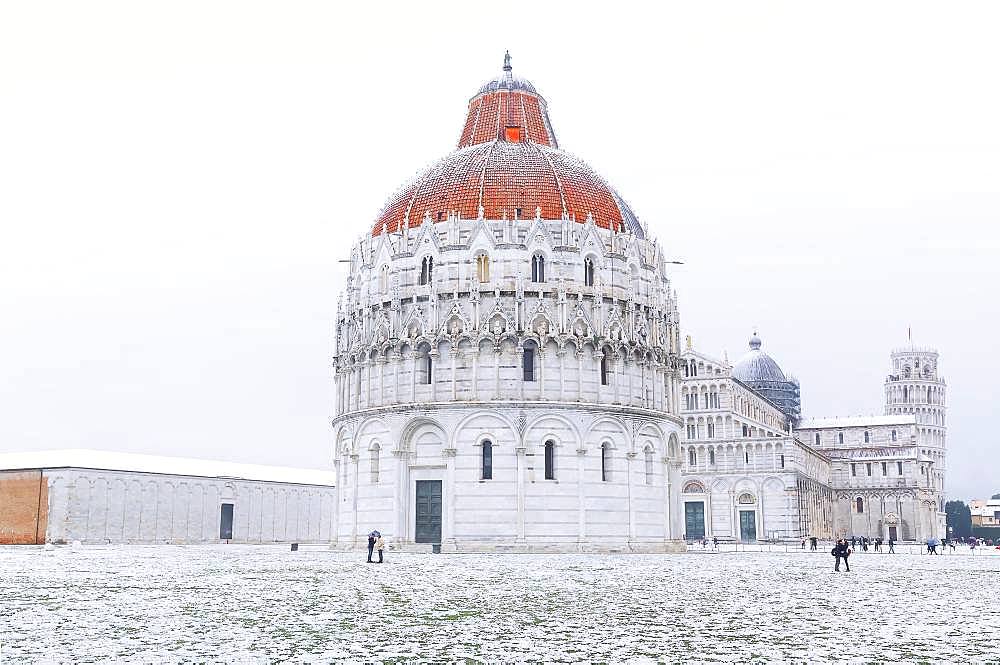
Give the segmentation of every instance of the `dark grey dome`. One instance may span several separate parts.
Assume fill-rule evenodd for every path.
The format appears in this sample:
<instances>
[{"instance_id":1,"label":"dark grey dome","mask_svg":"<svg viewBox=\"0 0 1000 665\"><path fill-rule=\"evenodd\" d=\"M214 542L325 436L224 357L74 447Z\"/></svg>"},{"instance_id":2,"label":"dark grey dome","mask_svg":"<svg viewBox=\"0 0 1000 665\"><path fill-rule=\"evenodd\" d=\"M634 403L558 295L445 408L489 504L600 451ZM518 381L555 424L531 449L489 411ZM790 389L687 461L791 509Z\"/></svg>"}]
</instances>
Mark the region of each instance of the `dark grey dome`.
<instances>
[{"instance_id":1,"label":"dark grey dome","mask_svg":"<svg viewBox=\"0 0 1000 665\"><path fill-rule=\"evenodd\" d=\"M732 376L774 404L789 417L793 424L797 425L801 414L800 388L798 382L793 378L788 378L774 359L761 350L762 342L755 331L749 342L750 349L733 367Z\"/></svg>"},{"instance_id":2,"label":"dark grey dome","mask_svg":"<svg viewBox=\"0 0 1000 665\"><path fill-rule=\"evenodd\" d=\"M750 341L750 350L737 362L732 371L733 377L749 384L760 381L773 382L786 382L787 380L779 365L767 354L761 350L761 341L755 332Z\"/></svg>"}]
</instances>

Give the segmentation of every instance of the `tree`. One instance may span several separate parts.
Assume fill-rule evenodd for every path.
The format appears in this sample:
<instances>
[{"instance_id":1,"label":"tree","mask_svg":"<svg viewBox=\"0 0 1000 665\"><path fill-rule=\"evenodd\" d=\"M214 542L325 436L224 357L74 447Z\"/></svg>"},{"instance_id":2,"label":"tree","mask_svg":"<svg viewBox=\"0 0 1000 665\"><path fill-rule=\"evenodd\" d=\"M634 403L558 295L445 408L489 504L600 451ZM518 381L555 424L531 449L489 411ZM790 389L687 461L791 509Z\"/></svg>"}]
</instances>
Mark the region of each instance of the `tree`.
<instances>
[{"instance_id":1,"label":"tree","mask_svg":"<svg viewBox=\"0 0 1000 665\"><path fill-rule=\"evenodd\" d=\"M948 501L945 505L947 532L950 537L959 538L966 538L972 536L972 526L971 511L968 505L961 501L956 500L952 501Z\"/></svg>"}]
</instances>

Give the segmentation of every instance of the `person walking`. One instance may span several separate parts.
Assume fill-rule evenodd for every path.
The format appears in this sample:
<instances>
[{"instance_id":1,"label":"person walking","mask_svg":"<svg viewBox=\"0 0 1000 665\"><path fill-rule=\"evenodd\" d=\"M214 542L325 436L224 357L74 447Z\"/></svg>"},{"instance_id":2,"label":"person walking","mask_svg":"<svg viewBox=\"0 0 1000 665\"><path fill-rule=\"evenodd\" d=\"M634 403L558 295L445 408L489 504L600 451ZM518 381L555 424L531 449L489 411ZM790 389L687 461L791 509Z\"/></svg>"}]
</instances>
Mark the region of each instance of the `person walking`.
<instances>
[{"instance_id":1,"label":"person walking","mask_svg":"<svg viewBox=\"0 0 1000 665\"><path fill-rule=\"evenodd\" d=\"M894 550L894 542L895 542L891 537L888 541L888 553L895 553Z\"/></svg>"},{"instance_id":2,"label":"person walking","mask_svg":"<svg viewBox=\"0 0 1000 665\"><path fill-rule=\"evenodd\" d=\"M812 536L811 538L810 536L810 550L813 551L817 551L818 539L816 536Z\"/></svg>"},{"instance_id":3,"label":"person walking","mask_svg":"<svg viewBox=\"0 0 1000 665\"><path fill-rule=\"evenodd\" d=\"M372 564L372 557L374 548L376 543L375 532L373 532L368 535L367 553L368 551L367 562Z\"/></svg>"},{"instance_id":4,"label":"person walking","mask_svg":"<svg viewBox=\"0 0 1000 665\"><path fill-rule=\"evenodd\" d=\"M383 537L379 534L374 543L375 548L378 552L378 563L383 563L383 553L385 546Z\"/></svg>"}]
</instances>

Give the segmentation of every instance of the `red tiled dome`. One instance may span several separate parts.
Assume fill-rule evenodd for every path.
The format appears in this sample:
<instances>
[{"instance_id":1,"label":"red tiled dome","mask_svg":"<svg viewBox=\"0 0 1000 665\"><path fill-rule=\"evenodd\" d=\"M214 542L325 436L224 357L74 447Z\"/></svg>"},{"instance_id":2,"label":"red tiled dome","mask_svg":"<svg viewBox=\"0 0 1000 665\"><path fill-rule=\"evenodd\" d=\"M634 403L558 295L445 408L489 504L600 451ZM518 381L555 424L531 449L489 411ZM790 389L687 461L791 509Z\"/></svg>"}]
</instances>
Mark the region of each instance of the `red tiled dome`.
<instances>
[{"instance_id":1,"label":"red tiled dome","mask_svg":"<svg viewBox=\"0 0 1000 665\"><path fill-rule=\"evenodd\" d=\"M427 214L434 221L444 221L453 212L464 218L477 218L481 205L486 219L533 218L538 207L543 219L561 219L563 214L583 224L590 214L599 227L619 229L624 225L634 233L642 234L640 225L626 203L601 177L582 161L559 149L547 113L545 101L528 81L511 76L509 54L505 59L504 74L484 85L470 103L458 149L421 172L391 198L378 217L372 233L395 232L408 220L409 225L418 225Z\"/></svg>"}]
</instances>

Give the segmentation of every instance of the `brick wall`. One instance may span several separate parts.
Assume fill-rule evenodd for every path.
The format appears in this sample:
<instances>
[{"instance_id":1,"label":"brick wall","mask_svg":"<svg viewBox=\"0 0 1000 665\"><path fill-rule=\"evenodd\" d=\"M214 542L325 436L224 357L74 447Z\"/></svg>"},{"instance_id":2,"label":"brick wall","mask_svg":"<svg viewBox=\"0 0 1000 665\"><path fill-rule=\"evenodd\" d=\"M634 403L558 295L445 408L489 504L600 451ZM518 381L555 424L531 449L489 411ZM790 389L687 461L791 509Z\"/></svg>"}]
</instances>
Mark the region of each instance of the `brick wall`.
<instances>
[{"instance_id":1,"label":"brick wall","mask_svg":"<svg viewBox=\"0 0 1000 665\"><path fill-rule=\"evenodd\" d=\"M0 471L0 544L43 544L45 540L48 505L48 489L41 470L29 471Z\"/></svg>"}]
</instances>

